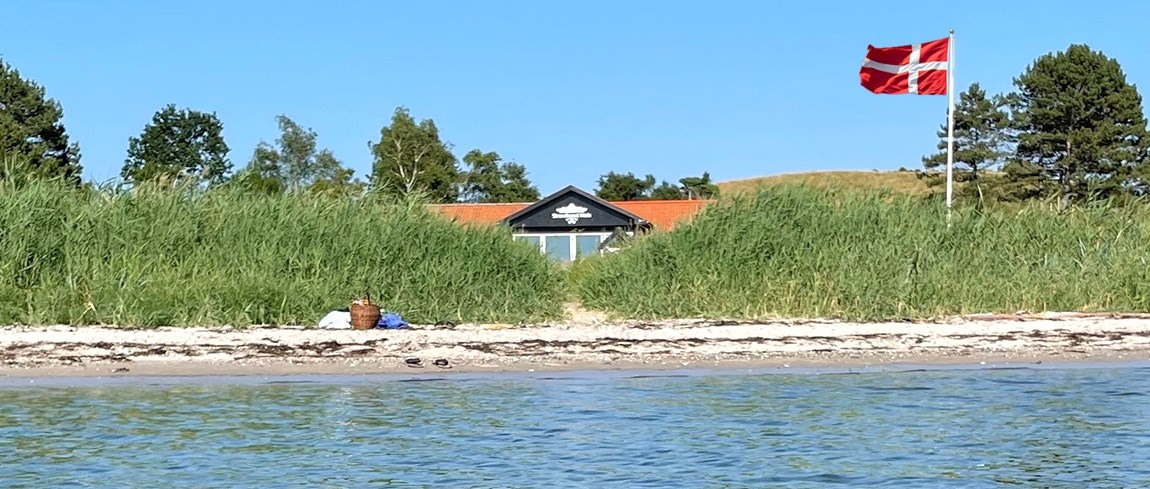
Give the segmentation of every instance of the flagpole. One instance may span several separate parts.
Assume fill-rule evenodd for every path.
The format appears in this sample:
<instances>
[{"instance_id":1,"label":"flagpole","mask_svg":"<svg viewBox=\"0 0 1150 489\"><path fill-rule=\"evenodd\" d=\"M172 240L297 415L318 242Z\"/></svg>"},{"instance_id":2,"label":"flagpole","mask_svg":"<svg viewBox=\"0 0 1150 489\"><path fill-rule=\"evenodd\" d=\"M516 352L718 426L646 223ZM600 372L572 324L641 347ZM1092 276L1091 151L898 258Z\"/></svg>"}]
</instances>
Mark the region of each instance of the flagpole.
<instances>
[{"instance_id":1,"label":"flagpole","mask_svg":"<svg viewBox=\"0 0 1150 489\"><path fill-rule=\"evenodd\" d=\"M949 33L948 60L947 78L948 109L947 167L946 196L947 220L948 228L950 225L952 196L953 192L952 177L953 179L954 137L954 55L954 31L952 28Z\"/></svg>"}]
</instances>

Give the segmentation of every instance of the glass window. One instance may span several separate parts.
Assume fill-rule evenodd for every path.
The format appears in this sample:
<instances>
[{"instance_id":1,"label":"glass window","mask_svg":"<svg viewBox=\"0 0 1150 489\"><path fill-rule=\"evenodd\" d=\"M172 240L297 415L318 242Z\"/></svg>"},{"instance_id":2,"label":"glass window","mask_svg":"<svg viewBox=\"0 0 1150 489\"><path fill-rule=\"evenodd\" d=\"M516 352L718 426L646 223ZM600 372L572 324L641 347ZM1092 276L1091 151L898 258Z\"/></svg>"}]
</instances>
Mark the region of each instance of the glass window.
<instances>
[{"instance_id":1,"label":"glass window","mask_svg":"<svg viewBox=\"0 0 1150 489\"><path fill-rule=\"evenodd\" d=\"M515 240L525 242L533 246L537 249L539 249L541 241L540 236L524 235L514 237Z\"/></svg>"},{"instance_id":2,"label":"glass window","mask_svg":"<svg viewBox=\"0 0 1150 489\"><path fill-rule=\"evenodd\" d=\"M571 236L546 236L545 243L546 254L552 259L561 262L567 262L571 261Z\"/></svg>"},{"instance_id":3,"label":"glass window","mask_svg":"<svg viewBox=\"0 0 1150 489\"><path fill-rule=\"evenodd\" d=\"M577 256L581 258L593 255L597 251L601 236L599 235L585 235L576 236L576 249Z\"/></svg>"}]
</instances>

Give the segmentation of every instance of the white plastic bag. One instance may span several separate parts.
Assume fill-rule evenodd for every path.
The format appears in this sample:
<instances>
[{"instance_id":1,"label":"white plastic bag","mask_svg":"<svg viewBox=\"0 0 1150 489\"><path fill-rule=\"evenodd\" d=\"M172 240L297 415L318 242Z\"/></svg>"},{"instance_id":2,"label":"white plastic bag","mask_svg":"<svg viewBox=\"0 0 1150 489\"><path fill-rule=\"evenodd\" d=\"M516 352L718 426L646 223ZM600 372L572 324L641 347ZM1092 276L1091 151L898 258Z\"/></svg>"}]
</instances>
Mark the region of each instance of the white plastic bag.
<instances>
[{"instance_id":1,"label":"white plastic bag","mask_svg":"<svg viewBox=\"0 0 1150 489\"><path fill-rule=\"evenodd\" d=\"M319 321L319 328L324 329L351 329L350 318L350 312L342 311L331 311Z\"/></svg>"}]
</instances>

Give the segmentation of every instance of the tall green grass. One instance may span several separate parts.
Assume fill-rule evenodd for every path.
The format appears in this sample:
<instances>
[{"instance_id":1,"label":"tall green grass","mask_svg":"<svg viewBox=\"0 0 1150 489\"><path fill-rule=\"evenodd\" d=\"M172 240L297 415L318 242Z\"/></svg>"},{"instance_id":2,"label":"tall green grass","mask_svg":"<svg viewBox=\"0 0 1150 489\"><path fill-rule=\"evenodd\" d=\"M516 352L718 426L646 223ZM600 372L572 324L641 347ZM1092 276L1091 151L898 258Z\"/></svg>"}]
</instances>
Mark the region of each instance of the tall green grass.
<instances>
[{"instance_id":1,"label":"tall green grass","mask_svg":"<svg viewBox=\"0 0 1150 489\"><path fill-rule=\"evenodd\" d=\"M725 317L732 318L819 317L864 320L921 318L964 313L1069 310L1110 311L1150 311L1150 208L1144 205L1083 207L1062 214L1036 205L1017 210L956 210L949 230L943 205L910 196L855 192L821 191L806 187L779 187L711 206L689 224L668 233L649 236L616 254L581 263L578 293L585 307L632 317Z\"/></svg>"},{"instance_id":2,"label":"tall green grass","mask_svg":"<svg viewBox=\"0 0 1150 489\"><path fill-rule=\"evenodd\" d=\"M140 188L129 192L74 190L50 183L24 182L17 187L0 180L0 324L111 324L141 326L188 325L315 324L323 315L367 293L386 310L398 312L410 322L487 321L513 322L552 318L562 315L563 274L535 250L513 240L501 229L467 229L429 214L418 201L392 203L302 196L260 196L221 189L209 191Z\"/></svg>"}]
</instances>

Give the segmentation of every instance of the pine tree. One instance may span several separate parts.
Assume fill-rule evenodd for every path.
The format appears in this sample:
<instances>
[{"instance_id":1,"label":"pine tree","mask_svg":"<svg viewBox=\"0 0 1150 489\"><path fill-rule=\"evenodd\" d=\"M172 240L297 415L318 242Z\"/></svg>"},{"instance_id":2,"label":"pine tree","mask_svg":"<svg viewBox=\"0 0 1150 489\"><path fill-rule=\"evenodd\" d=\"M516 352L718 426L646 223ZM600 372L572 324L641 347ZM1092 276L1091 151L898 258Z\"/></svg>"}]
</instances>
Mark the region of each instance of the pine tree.
<instances>
[{"instance_id":1,"label":"pine tree","mask_svg":"<svg viewBox=\"0 0 1150 489\"><path fill-rule=\"evenodd\" d=\"M1019 92L1012 95L1015 128L1019 131L1017 153L1022 170L1008 177L1016 183L1047 192L1053 188L1063 208L1076 200L1100 198L1136 192L1145 189L1150 142L1141 97L1135 87L1128 82L1118 62L1084 45L1071 45L1067 51L1041 56L1013 81Z\"/></svg>"},{"instance_id":2,"label":"pine tree","mask_svg":"<svg viewBox=\"0 0 1150 489\"><path fill-rule=\"evenodd\" d=\"M977 83L973 83L967 90L959 95L959 102L955 104L954 121L954 141L953 178L956 196L972 197L982 201L988 182L986 178L988 172L1001 168L1010 153L1010 118L1005 109L1007 102L1006 97L998 96L988 98L986 93ZM921 158L926 171L919 176L933 188L945 185L945 171L947 159L947 124L944 120L937 134L940 139L937 147L940 152Z\"/></svg>"},{"instance_id":3,"label":"pine tree","mask_svg":"<svg viewBox=\"0 0 1150 489\"><path fill-rule=\"evenodd\" d=\"M18 71L0 59L0 158L18 162L22 171L36 177L61 179L71 184L79 185L82 171L79 147L75 142L71 142L61 121L63 114L60 104L56 101L46 97L44 88L29 80L23 79Z\"/></svg>"}]
</instances>

